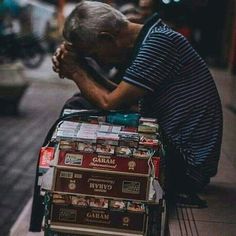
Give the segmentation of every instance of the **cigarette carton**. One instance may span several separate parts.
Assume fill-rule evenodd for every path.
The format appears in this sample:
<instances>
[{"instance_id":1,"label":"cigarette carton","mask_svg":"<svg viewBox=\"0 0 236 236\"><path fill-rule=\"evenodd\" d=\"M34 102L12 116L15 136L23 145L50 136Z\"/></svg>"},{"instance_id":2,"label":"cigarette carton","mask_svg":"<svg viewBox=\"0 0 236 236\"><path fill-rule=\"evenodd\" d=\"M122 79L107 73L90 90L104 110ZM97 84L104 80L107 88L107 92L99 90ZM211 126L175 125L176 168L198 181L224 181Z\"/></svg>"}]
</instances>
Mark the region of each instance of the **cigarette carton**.
<instances>
[{"instance_id":1,"label":"cigarette carton","mask_svg":"<svg viewBox=\"0 0 236 236\"><path fill-rule=\"evenodd\" d=\"M117 172L93 171L90 170L61 168L56 168L55 172L54 181L54 186L53 190L59 192L83 194L85 195L106 197L111 198L115 198L135 200L139 200L148 201L149 197L150 179L145 175L142 176L138 175L117 174Z\"/></svg>"},{"instance_id":2,"label":"cigarette carton","mask_svg":"<svg viewBox=\"0 0 236 236\"><path fill-rule=\"evenodd\" d=\"M119 232L131 232L138 233L136 232L144 233L146 229L147 218L146 211L144 204L139 203L135 203L129 202L128 205L129 210L119 210L112 208L108 208L108 200L101 198L94 199L90 198L90 202L89 206L79 205L74 205L69 201L66 200L69 199L73 196L64 197L64 201L53 200L50 219L52 225L57 225L71 227L82 227L96 229L101 229L107 231L115 230Z\"/></svg>"},{"instance_id":3,"label":"cigarette carton","mask_svg":"<svg viewBox=\"0 0 236 236\"><path fill-rule=\"evenodd\" d=\"M150 166L150 161L146 158L142 158L124 157L120 156L120 157L105 155L101 155L94 153L81 153L73 151L65 151L60 150L57 164L60 166L79 167L79 168L104 170L109 171L120 172L132 174L134 173L139 174L149 175L151 171ZM152 160L155 168L156 176L159 176L159 171L160 157L153 157Z\"/></svg>"}]
</instances>

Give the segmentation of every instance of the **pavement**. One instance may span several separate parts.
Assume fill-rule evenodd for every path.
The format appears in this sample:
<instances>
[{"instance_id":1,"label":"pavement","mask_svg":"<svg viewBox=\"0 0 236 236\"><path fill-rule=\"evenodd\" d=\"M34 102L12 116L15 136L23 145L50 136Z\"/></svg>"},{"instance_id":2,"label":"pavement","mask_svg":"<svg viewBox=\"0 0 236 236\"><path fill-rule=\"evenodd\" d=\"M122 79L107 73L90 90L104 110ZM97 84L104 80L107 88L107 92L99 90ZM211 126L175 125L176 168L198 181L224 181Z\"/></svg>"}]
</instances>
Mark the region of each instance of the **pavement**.
<instances>
[{"instance_id":1,"label":"pavement","mask_svg":"<svg viewBox=\"0 0 236 236\"><path fill-rule=\"evenodd\" d=\"M223 107L224 123L223 140L218 172L216 176L212 178L211 182L200 196L208 202L208 208L202 209L195 209L175 207L170 215L170 235L177 236L236 236L236 157L236 147L235 143L236 137L236 115L228 108L230 103L231 95L231 82L234 78L227 72L215 69L211 69L213 74L219 91Z\"/></svg>"},{"instance_id":2,"label":"pavement","mask_svg":"<svg viewBox=\"0 0 236 236\"><path fill-rule=\"evenodd\" d=\"M5 150L0 157L0 170L5 172L4 177L0 179L0 188L6 188L7 192L0 192L0 207L2 215L0 219L0 236L32 236L43 235L43 232L39 233L32 233L28 232L28 228L30 215L32 190L36 165L37 153L47 130L58 115L64 102L76 89L72 84L65 81L59 81L49 67L49 60L47 60L43 66L34 72L30 71L26 71L27 75L32 82L32 84L25 95L21 105L21 116L17 118L0 118L0 128L6 127L2 135L2 143ZM214 177L209 185L201 196L208 201L208 208L202 209L195 209L174 207L170 213L169 229L171 236L236 236L236 147L235 143L236 137L236 116L228 107L230 100L230 93L232 76L224 70L212 69L213 74L222 100L224 116L224 128L222 150L218 174ZM18 154L21 149L20 156Z\"/></svg>"},{"instance_id":3,"label":"pavement","mask_svg":"<svg viewBox=\"0 0 236 236\"><path fill-rule=\"evenodd\" d=\"M49 57L42 66L35 71L35 75L31 77L32 71L25 70L24 73L31 84L26 91L19 105L19 114L16 116L0 116L0 128L1 132L0 139L1 144L0 153L0 210L1 214L0 221L0 236L7 236L13 224L21 214L22 210L32 196L37 160L39 149L49 129L59 115L64 103L74 92L77 88L71 82L64 80L60 80L53 74L47 73L47 69L50 73ZM22 232L21 236L25 236Z\"/></svg>"}]
</instances>

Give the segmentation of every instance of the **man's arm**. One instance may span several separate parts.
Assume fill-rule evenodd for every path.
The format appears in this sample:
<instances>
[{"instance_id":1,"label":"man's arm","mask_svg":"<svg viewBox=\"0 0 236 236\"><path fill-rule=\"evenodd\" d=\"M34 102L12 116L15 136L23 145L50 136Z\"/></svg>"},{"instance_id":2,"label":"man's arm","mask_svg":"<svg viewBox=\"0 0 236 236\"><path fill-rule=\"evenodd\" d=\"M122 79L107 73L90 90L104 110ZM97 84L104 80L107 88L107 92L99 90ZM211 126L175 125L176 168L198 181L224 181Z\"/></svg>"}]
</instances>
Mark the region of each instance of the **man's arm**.
<instances>
[{"instance_id":1,"label":"man's arm","mask_svg":"<svg viewBox=\"0 0 236 236\"><path fill-rule=\"evenodd\" d=\"M86 72L79 70L80 71L74 72L71 79L75 82L81 91L82 95L89 101L93 104L104 110L121 109L125 107L129 107L137 103L138 100L145 94L145 90L137 87L126 82L121 82L117 87L117 88L112 91L110 91L99 84L91 78L89 76Z\"/></svg>"},{"instance_id":2,"label":"man's arm","mask_svg":"<svg viewBox=\"0 0 236 236\"><path fill-rule=\"evenodd\" d=\"M103 73L103 72L98 64L94 60L90 58L88 58L81 60L83 61L82 65L83 64L82 68L87 72L87 74L104 87L110 91L114 90L117 86L117 83L115 83L106 77L105 73Z\"/></svg>"},{"instance_id":3,"label":"man's arm","mask_svg":"<svg viewBox=\"0 0 236 236\"><path fill-rule=\"evenodd\" d=\"M80 90L83 96L90 102L100 108L105 110L120 109L130 107L137 104L137 102L146 92L146 90L135 86L127 82L121 82L115 89L111 90L105 87L92 78L91 75L81 68L75 61L75 55L70 52L62 45L60 48L52 58L54 71L58 73L62 77L66 77L72 80L76 83Z\"/></svg>"}]
</instances>

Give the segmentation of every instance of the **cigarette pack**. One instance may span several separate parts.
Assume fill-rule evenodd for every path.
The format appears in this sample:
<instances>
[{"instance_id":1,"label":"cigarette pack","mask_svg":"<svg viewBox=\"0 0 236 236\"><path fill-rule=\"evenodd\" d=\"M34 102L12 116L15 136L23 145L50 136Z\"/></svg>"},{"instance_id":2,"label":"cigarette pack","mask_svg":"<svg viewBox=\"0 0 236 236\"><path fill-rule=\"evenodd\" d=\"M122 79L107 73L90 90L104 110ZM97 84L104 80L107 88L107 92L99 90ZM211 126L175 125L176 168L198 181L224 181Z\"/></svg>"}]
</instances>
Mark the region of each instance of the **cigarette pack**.
<instances>
[{"instance_id":1,"label":"cigarette pack","mask_svg":"<svg viewBox=\"0 0 236 236\"><path fill-rule=\"evenodd\" d=\"M96 132L98 131L99 127L99 125L98 124L94 124L82 123L80 127L79 131L78 131L76 136L78 141L94 143L96 143Z\"/></svg>"},{"instance_id":2,"label":"cigarette pack","mask_svg":"<svg viewBox=\"0 0 236 236\"><path fill-rule=\"evenodd\" d=\"M115 146L104 144L97 144L96 152L99 154L108 155L113 155L115 152Z\"/></svg>"},{"instance_id":3,"label":"cigarette pack","mask_svg":"<svg viewBox=\"0 0 236 236\"><path fill-rule=\"evenodd\" d=\"M157 122L157 119L149 118L147 118L141 117L139 121L138 132L143 133L154 133L158 132L159 126Z\"/></svg>"},{"instance_id":4,"label":"cigarette pack","mask_svg":"<svg viewBox=\"0 0 236 236\"><path fill-rule=\"evenodd\" d=\"M125 126L127 127L122 127L121 131L130 132L135 132L136 133L137 132L137 128L135 127Z\"/></svg>"},{"instance_id":5,"label":"cigarette pack","mask_svg":"<svg viewBox=\"0 0 236 236\"><path fill-rule=\"evenodd\" d=\"M133 153L133 157L138 158L146 158L146 159L150 158L152 154L151 154L149 149L143 148L137 148L139 149L134 149Z\"/></svg>"},{"instance_id":6,"label":"cigarette pack","mask_svg":"<svg viewBox=\"0 0 236 236\"><path fill-rule=\"evenodd\" d=\"M151 123L143 123L145 124L140 124L138 127L138 132L143 133L156 133L158 129L158 125L157 124L155 125Z\"/></svg>"},{"instance_id":7,"label":"cigarette pack","mask_svg":"<svg viewBox=\"0 0 236 236\"><path fill-rule=\"evenodd\" d=\"M56 139L57 141L64 140L75 140L76 138L76 132L73 130L58 130L56 133Z\"/></svg>"},{"instance_id":8,"label":"cigarette pack","mask_svg":"<svg viewBox=\"0 0 236 236\"><path fill-rule=\"evenodd\" d=\"M148 123L146 122L151 123L157 124L155 123L157 123L157 119L155 118L151 118L141 117L139 120L139 124Z\"/></svg>"},{"instance_id":9,"label":"cigarette pack","mask_svg":"<svg viewBox=\"0 0 236 236\"><path fill-rule=\"evenodd\" d=\"M122 127L123 126L117 126L105 124L101 124L99 130L98 130L99 132L114 133L119 133L121 131Z\"/></svg>"},{"instance_id":10,"label":"cigarette pack","mask_svg":"<svg viewBox=\"0 0 236 236\"><path fill-rule=\"evenodd\" d=\"M154 171L155 178L159 179L160 175L160 157L153 157L152 160Z\"/></svg>"},{"instance_id":11,"label":"cigarette pack","mask_svg":"<svg viewBox=\"0 0 236 236\"><path fill-rule=\"evenodd\" d=\"M123 174L115 172L96 171L81 169L63 168L59 167L55 169L54 184L53 190L59 192L71 193L78 194L111 198L128 199L133 200L148 201L149 197L150 180L147 175Z\"/></svg>"},{"instance_id":12,"label":"cigarette pack","mask_svg":"<svg viewBox=\"0 0 236 236\"><path fill-rule=\"evenodd\" d=\"M91 153L96 152L97 147L96 144L88 142L78 142L77 145L77 150L81 152Z\"/></svg>"},{"instance_id":13,"label":"cigarette pack","mask_svg":"<svg viewBox=\"0 0 236 236\"><path fill-rule=\"evenodd\" d=\"M78 142L74 141L66 140L61 140L59 143L59 149L62 150L78 150Z\"/></svg>"},{"instance_id":14,"label":"cigarette pack","mask_svg":"<svg viewBox=\"0 0 236 236\"><path fill-rule=\"evenodd\" d=\"M125 157L131 157L133 153L133 149L129 147L125 146L119 146L115 148L115 152L116 156Z\"/></svg>"},{"instance_id":15,"label":"cigarette pack","mask_svg":"<svg viewBox=\"0 0 236 236\"><path fill-rule=\"evenodd\" d=\"M109 206L110 210L116 211L115 210L121 211L125 211L127 208L127 203L126 201L118 200L110 200L109 202Z\"/></svg>"},{"instance_id":16,"label":"cigarette pack","mask_svg":"<svg viewBox=\"0 0 236 236\"><path fill-rule=\"evenodd\" d=\"M63 122L59 124L56 130L56 140L60 141L61 140L75 139L77 133L80 128L80 126L81 124L77 122L67 121L63 121Z\"/></svg>"},{"instance_id":17,"label":"cigarette pack","mask_svg":"<svg viewBox=\"0 0 236 236\"><path fill-rule=\"evenodd\" d=\"M140 139L139 146L140 148L144 148L155 149L155 150L159 148L160 144L160 141L156 139L145 138L143 135Z\"/></svg>"},{"instance_id":18,"label":"cigarette pack","mask_svg":"<svg viewBox=\"0 0 236 236\"><path fill-rule=\"evenodd\" d=\"M125 146L133 148L137 148L139 144L139 137L138 133L130 132L121 131L119 134L119 146Z\"/></svg>"},{"instance_id":19,"label":"cigarette pack","mask_svg":"<svg viewBox=\"0 0 236 236\"><path fill-rule=\"evenodd\" d=\"M134 212L141 212L145 213L146 212L145 205L142 203L141 202L129 201L127 204L127 211Z\"/></svg>"},{"instance_id":20,"label":"cigarette pack","mask_svg":"<svg viewBox=\"0 0 236 236\"><path fill-rule=\"evenodd\" d=\"M110 145L117 146L119 143L119 135L117 133L113 133L105 132L98 131L96 134L96 138L97 138L96 142L99 144Z\"/></svg>"},{"instance_id":21,"label":"cigarette pack","mask_svg":"<svg viewBox=\"0 0 236 236\"><path fill-rule=\"evenodd\" d=\"M149 139L155 139L153 140L158 139L160 138L160 134L158 133L139 133L140 137L140 139L144 138Z\"/></svg>"},{"instance_id":22,"label":"cigarette pack","mask_svg":"<svg viewBox=\"0 0 236 236\"><path fill-rule=\"evenodd\" d=\"M50 166L50 162L54 159L55 148L53 147L43 147L40 149L40 153L39 168L39 173L44 173L48 170Z\"/></svg>"},{"instance_id":23,"label":"cigarette pack","mask_svg":"<svg viewBox=\"0 0 236 236\"><path fill-rule=\"evenodd\" d=\"M63 122L59 124L58 128L66 128L70 127L71 128L78 129L80 125L80 123L71 121L63 121Z\"/></svg>"}]
</instances>

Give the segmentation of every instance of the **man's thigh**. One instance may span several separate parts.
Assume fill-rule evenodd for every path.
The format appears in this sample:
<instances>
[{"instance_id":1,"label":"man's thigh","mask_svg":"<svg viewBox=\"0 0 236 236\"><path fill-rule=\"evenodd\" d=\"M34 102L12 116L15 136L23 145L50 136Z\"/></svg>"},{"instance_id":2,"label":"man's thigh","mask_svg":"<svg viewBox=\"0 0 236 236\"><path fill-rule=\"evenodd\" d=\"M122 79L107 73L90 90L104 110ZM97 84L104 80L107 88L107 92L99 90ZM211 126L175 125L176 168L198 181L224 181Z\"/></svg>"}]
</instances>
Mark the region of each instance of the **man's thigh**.
<instances>
[{"instance_id":1,"label":"man's thigh","mask_svg":"<svg viewBox=\"0 0 236 236\"><path fill-rule=\"evenodd\" d=\"M81 94L82 93L77 93L75 94L70 98L66 101L62 109L62 111L65 109L79 109L77 110L84 109L90 110L92 109L96 109L96 107L87 101Z\"/></svg>"}]
</instances>

